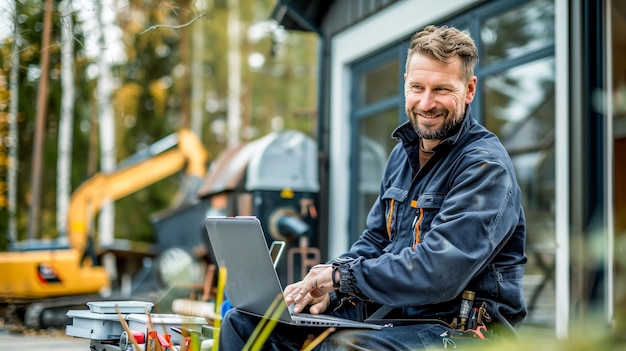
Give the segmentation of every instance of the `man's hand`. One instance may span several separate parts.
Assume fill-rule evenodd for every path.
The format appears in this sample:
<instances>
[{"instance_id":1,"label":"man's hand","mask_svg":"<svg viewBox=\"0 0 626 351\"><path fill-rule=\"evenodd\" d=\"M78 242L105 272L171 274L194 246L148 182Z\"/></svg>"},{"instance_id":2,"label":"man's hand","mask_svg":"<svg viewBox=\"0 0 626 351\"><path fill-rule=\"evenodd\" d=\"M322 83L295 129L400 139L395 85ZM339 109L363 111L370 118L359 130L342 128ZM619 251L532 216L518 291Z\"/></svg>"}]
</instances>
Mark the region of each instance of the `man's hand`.
<instances>
[{"instance_id":1,"label":"man's hand","mask_svg":"<svg viewBox=\"0 0 626 351\"><path fill-rule=\"evenodd\" d=\"M289 285L284 289L284 295L287 305L295 304L294 308L294 312L298 313L302 311L306 306L310 305L309 311L313 314L318 314L326 310L330 303L330 299L328 292L334 290L332 282L333 267L330 265L315 265L309 272L302 281Z\"/></svg>"}]
</instances>

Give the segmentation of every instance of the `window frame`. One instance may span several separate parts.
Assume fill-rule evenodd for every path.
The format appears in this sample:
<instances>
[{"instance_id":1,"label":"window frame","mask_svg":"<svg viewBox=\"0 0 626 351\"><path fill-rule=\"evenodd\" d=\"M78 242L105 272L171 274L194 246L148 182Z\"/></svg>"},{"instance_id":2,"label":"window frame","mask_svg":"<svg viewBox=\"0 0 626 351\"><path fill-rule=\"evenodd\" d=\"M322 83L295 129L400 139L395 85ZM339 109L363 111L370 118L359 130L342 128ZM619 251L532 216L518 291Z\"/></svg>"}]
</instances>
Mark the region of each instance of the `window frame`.
<instances>
[{"instance_id":1,"label":"window frame","mask_svg":"<svg viewBox=\"0 0 626 351\"><path fill-rule=\"evenodd\" d=\"M404 80L403 78L406 59L406 51L409 44L404 42L399 45L392 46L379 51L354 64L351 68L350 81L351 90L350 97L351 106L350 113L350 168L356 172L360 169L359 156L359 146L360 136L359 131L360 121L372 116L389 110L394 108L398 109L397 121L399 125L405 117L404 108L404 97L402 93ZM359 79L362 75L394 60L399 60L398 81L398 94L383 99L369 105L361 106L359 95L360 92ZM348 223L349 231L349 242L354 242L358 237L364 224L356 221L361 217L357 214L358 206L352 205L349 209L349 219ZM358 172L350 183L350 188L349 193L352 200L350 203L355 204L358 198L359 175Z\"/></svg>"}]
</instances>

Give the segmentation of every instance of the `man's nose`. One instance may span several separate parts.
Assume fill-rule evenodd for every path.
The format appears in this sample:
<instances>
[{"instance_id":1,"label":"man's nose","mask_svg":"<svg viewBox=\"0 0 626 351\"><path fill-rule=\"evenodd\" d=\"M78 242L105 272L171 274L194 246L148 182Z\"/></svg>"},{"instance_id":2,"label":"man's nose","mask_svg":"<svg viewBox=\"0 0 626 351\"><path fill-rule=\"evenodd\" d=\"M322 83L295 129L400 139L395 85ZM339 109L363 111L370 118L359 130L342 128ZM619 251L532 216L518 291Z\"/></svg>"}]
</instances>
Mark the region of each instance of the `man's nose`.
<instances>
[{"instance_id":1,"label":"man's nose","mask_svg":"<svg viewBox=\"0 0 626 351\"><path fill-rule=\"evenodd\" d=\"M431 90L426 90L421 94L418 106L423 111L428 111L435 107L436 107L435 99L434 95Z\"/></svg>"}]
</instances>

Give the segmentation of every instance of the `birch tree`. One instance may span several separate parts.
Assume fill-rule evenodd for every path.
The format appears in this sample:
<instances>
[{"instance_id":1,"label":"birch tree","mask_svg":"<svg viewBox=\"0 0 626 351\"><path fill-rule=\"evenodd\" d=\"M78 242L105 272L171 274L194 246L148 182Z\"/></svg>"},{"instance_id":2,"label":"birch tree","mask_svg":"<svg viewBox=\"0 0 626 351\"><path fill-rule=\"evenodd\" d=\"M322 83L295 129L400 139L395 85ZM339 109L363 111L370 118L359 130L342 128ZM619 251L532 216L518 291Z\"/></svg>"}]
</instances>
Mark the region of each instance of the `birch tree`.
<instances>
[{"instance_id":1,"label":"birch tree","mask_svg":"<svg viewBox=\"0 0 626 351\"><path fill-rule=\"evenodd\" d=\"M60 236L65 236L67 232L68 205L71 192L72 145L73 141L74 105L75 100L74 69L74 52L73 35L72 0L65 0L60 4L61 20L61 34L62 38L61 45L61 85L62 89L58 144L57 177L57 228Z\"/></svg>"},{"instance_id":2,"label":"birch tree","mask_svg":"<svg viewBox=\"0 0 626 351\"><path fill-rule=\"evenodd\" d=\"M192 43L191 76L191 116L190 114L191 121L190 125L192 130L198 135L202 135L203 109L203 97L204 87L203 83L204 73L204 57L205 37L206 33L204 33L205 27L204 25L199 25L191 28L192 36ZM206 6L203 0L195 2L199 9L204 11Z\"/></svg>"},{"instance_id":3,"label":"birch tree","mask_svg":"<svg viewBox=\"0 0 626 351\"><path fill-rule=\"evenodd\" d=\"M241 117L241 93L242 89L241 74L241 27L239 7L239 0L228 0L228 21L227 25L228 47L228 99L227 122L227 131L228 135L227 142L227 147L234 147L240 143Z\"/></svg>"},{"instance_id":4,"label":"birch tree","mask_svg":"<svg viewBox=\"0 0 626 351\"><path fill-rule=\"evenodd\" d=\"M113 85L113 79L109 63L109 55L107 55L107 47L109 43L107 40L107 30L109 30L110 21L100 1L94 2L98 8L97 17L99 23L100 37L100 54L97 59L98 64L99 74L96 90L100 138L100 168L101 172L106 173L114 171L116 166L115 129L114 112L111 100ZM101 246L106 246L112 244L114 237L114 230L115 210L113 201L107 201L102 204L98 220L98 241ZM117 279L116 275L114 257L110 255L105 255L103 263L112 279Z\"/></svg>"},{"instance_id":5,"label":"birch tree","mask_svg":"<svg viewBox=\"0 0 626 351\"><path fill-rule=\"evenodd\" d=\"M11 67L9 80L10 92L9 117L8 159L7 179L8 195L7 201L8 205L8 237L11 243L17 241L17 188L18 154L18 123L17 119L19 96L19 67L20 63L19 50L19 45L20 37L18 25L17 5L14 10L14 35L13 44L11 52Z\"/></svg>"}]
</instances>

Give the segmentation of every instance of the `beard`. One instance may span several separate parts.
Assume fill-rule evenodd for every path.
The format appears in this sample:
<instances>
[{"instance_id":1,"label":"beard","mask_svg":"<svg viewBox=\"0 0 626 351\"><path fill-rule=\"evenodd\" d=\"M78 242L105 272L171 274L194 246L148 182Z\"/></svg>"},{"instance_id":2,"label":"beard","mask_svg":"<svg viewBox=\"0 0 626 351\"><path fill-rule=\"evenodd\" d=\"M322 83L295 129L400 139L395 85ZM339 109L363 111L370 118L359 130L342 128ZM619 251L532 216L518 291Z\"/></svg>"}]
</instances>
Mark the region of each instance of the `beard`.
<instances>
[{"instance_id":1,"label":"beard","mask_svg":"<svg viewBox=\"0 0 626 351\"><path fill-rule=\"evenodd\" d=\"M412 110L407 108L406 112L412 126L418 137L425 139L433 139L442 140L456 133L464 118L465 111L454 112L444 109L431 110L426 112L424 111ZM442 125L434 129L430 127L419 126L417 115L431 116L440 115L446 116L445 117Z\"/></svg>"}]
</instances>

